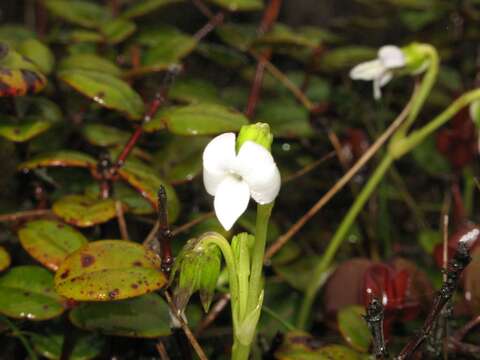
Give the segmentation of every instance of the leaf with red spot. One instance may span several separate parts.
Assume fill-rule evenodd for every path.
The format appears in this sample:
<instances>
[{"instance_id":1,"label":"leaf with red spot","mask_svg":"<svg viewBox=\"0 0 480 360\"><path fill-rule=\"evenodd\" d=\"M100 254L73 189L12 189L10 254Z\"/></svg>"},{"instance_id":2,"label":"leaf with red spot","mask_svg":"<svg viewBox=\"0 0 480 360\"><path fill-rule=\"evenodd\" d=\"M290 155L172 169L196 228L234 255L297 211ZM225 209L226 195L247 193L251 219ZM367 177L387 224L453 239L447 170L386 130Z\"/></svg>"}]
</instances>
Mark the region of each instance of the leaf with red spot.
<instances>
[{"instance_id":1,"label":"leaf with red spot","mask_svg":"<svg viewBox=\"0 0 480 360\"><path fill-rule=\"evenodd\" d=\"M134 297L157 290L166 285L167 280L160 267L161 263L158 255L148 250L141 245L133 242L118 240L103 240L90 243L68 256L60 266L55 277L55 288L60 295L79 301L107 301L124 299Z\"/></svg>"},{"instance_id":2,"label":"leaf with red spot","mask_svg":"<svg viewBox=\"0 0 480 360\"><path fill-rule=\"evenodd\" d=\"M37 220L28 222L21 227L18 233L18 236L23 247L31 256L50 269L56 271L65 258L67 256L87 243L87 239L78 231L72 227L57 221L49 220Z\"/></svg>"},{"instance_id":3,"label":"leaf with red spot","mask_svg":"<svg viewBox=\"0 0 480 360\"><path fill-rule=\"evenodd\" d=\"M55 292L53 286L53 275L47 270L38 266L19 266L11 269L10 271L0 278L0 313L15 318L22 318L32 320L47 320L59 316L64 310L62 300Z\"/></svg>"},{"instance_id":4,"label":"leaf with red spot","mask_svg":"<svg viewBox=\"0 0 480 360\"><path fill-rule=\"evenodd\" d=\"M67 195L56 201L53 205L52 209L54 213L68 223L80 227L88 227L109 221L116 216L116 207L115 200L111 199L99 199L93 198L83 195Z\"/></svg>"}]
</instances>

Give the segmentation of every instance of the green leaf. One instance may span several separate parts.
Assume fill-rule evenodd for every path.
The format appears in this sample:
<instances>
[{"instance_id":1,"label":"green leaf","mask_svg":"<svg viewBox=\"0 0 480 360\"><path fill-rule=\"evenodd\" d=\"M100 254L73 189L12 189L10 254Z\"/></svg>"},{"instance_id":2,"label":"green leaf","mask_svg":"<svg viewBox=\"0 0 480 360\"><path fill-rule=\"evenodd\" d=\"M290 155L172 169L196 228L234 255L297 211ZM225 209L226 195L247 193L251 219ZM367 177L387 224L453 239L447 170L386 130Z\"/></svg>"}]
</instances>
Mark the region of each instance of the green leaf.
<instances>
[{"instance_id":1,"label":"green leaf","mask_svg":"<svg viewBox=\"0 0 480 360\"><path fill-rule=\"evenodd\" d=\"M312 270L319 260L319 256L311 256L307 257L302 257L295 261L291 263L274 265L274 269L277 274L284 279L288 284L294 288L303 292L308 288L308 286L311 282L312 274Z\"/></svg>"},{"instance_id":2,"label":"green leaf","mask_svg":"<svg viewBox=\"0 0 480 360\"><path fill-rule=\"evenodd\" d=\"M241 24L229 23L221 26L217 27L216 31L220 38L226 43L231 46L240 50L245 51L249 49L254 41L256 37L256 30L255 26L248 24Z\"/></svg>"},{"instance_id":3,"label":"green leaf","mask_svg":"<svg viewBox=\"0 0 480 360\"><path fill-rule=\"evenodd\" d=\"M337 313L337 320L340 332L347 343L356 350L362 352L367 352L370 346L372 339L366 322L363 316L365 313L364 307L356 305L345 307Z\"/></svg>"},{"instance_id":4,"label":"green leaf","mask_svg":"<svg viewBox=\"0 0 480 360\"><path fill-rule=\"evenodd\" d=\"M5 270L9 267L11 263L11 259L10 255L7 251L3 246L0 246L0 272L4 271Z\"/></svg>"},{"instance_id":5,"label":"green leaf","mask_svg":"<svg viewBox=\"0 0 480 360\"><path fill-rule=\"evenodd\" d=\"M295 30L284 24L276 23L272 29L272 30L255 40L255 44L279 45L286 46L284 45L308 47L313 49L319 46L320 42L316 39L308 36L306 36L299 31Z\"/></svg>"},{"instance_id":6,"label":"green leaf","mask_svg":"<svg viewBox=\"0 0 480 360\"><path fill-rule=\"evenodd\" d=\"M55 59L53 54L48 47L41 42L35 39L31 38L24 41L20 43L17 47L17 51L24 56L30 59L34 63L36 64L40 71L46 74L50 74L53 69L55 63Z\"/></svg>"},{"instance_id":7,"label":"green leaf","mask_svg":"<svg viewBox=\"0 0 480 360\"><path fill-rule=\"evenodd\" d=\"M435 248L438 244L442 243L442 237L439 231L431 230L423 230L419 232L418 237L418 242L428 254L433 254Z\"/></svg>"},{"instance_id":8,"label":"green leaf","mask_svg":"<svg viewBox=\"0 0 480 360\"><path fill-rule=\"evenodd\" d=\"M224 8L230 11L250 11L261 10L263 7L263 2L260 0L208 0L208 1Z\"/></svg>"},{"instance_id":9,"label":"green leaf","mask_svg":"<svg viewBox=\"0 0 480 360\"><path fill-rule=\"evenodd\" d=\"M196 49L198 53L210 60L222 66L233 68L237 68L248 64L248 58L243 54L237 50L233 48L218 44L201 42L198 45Z\"/></svg>"},{"instance_id":10,"label":"green leaf","mask_svg":"<svg viewBox=\"0 0 480 360\"><path fill-rule=\"evenodd\" d=\"M125 163L119 170L119 175L127 182L136 189L157 209L157 194L161 186L164 186L167 192L168 204L167 203L169 221L174 222L178 216L180 207L180 204L177 196L172 186L159 177L158 173L151 167L135 159L128 159Z\"/></svg>"},{"instance_id":11,"label":"green leaf","mask_svg":"<svg viewBox=\"0 0 480 360\"><path fill-rule=\"evenodd\" d=\"M1 136L11 141L18 142L24 142L29 140L41 134L49 129L52 125L52 123L47 121L30 119L30 120L25 119L20 122L12 120L4 120L4 122L0 123L0 136Z\"/></svg>"},{"instance_id":12,"label":"green leaf","mask_svg":"<svg viewBox=\"0 0 480 360\"><path fill-rule=\"evenodd\" d=\"M102 57L98 56L94 54L75 54L65 58L60 62L58 67L60 71L65 70L91 70L100 72L111 75L116 77L120 76L122 72L120 68L112 62Z\"/></svg>"},{"instance_id":13,"label":"green leaf","mask_svg":"<svg viewBox=\"0 0 480 360\"><path fill-rule=\"evenodd\" d=\"M67 255L77 250L88 242L86 238L78 231L72 227L57 221L49 220L37 220L28 222L19 229L18 236L22 246L30 255L42 264L52 270L56 271Z\"/></svg>"},{"instance_id":14,"label":"green leaf","mask_svg":"<svg viewBox=\"0 0 480 360\"><path fill-rule=\"evenodd\" d=\"M136 29L136 24L130 21L122 19L114 19L116 20L111 20L103 24L101 28L101 31L105 37L107 42L111 44L116 44L122 42L134 33Z\"/></svg>"},{"instance_id":15,"label":"green leaf","mask_svg":"<svg viewBox=\"0 0 480 360\"><path fill-rule=\"evenodd\" d=\"M102 106L125 113L131 120L140 120L144 113L144 103L140 96L125 82L109 74L96 71L74 69L76 70L63 70L58 73L59 78L84 95L92 99Z\"/></svg>"},{"instance_id":16,"label":"green leaf","mask_svg":"<svg viewBox=\"0 0 480 360\"><path fill-rule=\"evenodd\" d=\"M43 167L72 167L95 168L97 163L95 159L87 154L81 152L69 150L63 150L59 151L53 152L38 155L18 165L18 170L28 170Z\"/></svg>"},{"instance_id":17,"label":"green leaf","mask_svg":"<svg viewBox=\"0 0 480 360\"><path fill-rule=\"evenodd\" d=\"M106 147L122 144L126 143L130 136L128 132L118 129L114 127L100 124L87 124L82 130L83 135L89 143L99 146Z\"/></svg>"},{"instance_id":18,"label":"green leaf","mask_svg":"<svg viewBox=\"0 0 480 360\"><path fill-rule=\"evenodd\" d=\"M79 227L88 227L109 221L116 216L116 210L115 201L112 199L96 199L81 195L67 195L56 201L53 205L52 209L55 214L66 222Z\"/></svg>"},{"instance_id":19,"label":"green leaf","mask_svg":"<svg viewBox=\"0 0 480 360\"><path fill-rule=\"evenodd\" d=\"M90 243L68 256L59 268L55 276L55 289L61 295L79 301L104 301L119 300L134 297L160 289L168 282L161 269L161 261L157 254L136 243L122 240L103 240Z\"/></svg>"},{"instance_id":20,"label":"green leaf","mask_svg":"<svg viewBox=\"0 0 480 360\"><path fill-rule=\"evenodd\" d=\"M197 43L196 39L189 35L183 33L173 27L167 26L161 26L154 29L145 31L140 34L137 40L139 44L149 47L143 52L142 59L142 68L136 71L140 73L165 70L173 64L179 63L181 59L193 51Z\"/></svg>"},{"instance_id":21,"label":"green leaf","mask_svg":"<svg viewBox=\"0 0 480 360\"><path fill-rule=\"evenodd\" d=\"M14 46L19 43L26 40L36 37L36 34L32 31L23 26L16 24L6 24L1 26L0 27L0 41L5 42L10 46Z\"/></svg>"},{"instance_id":22,"label":"green leaf","mask_svg":"<svg viewBox=\"0 0 480 360\"><path fill-rule=\"evenodd\" d=\"M134 4L124 11L121 15L122 18L129 19L145 15L150 13L160 8L170 4L180 3L184 0L137 0Z\"/></svg>"},{"instance_id":23,"label":"green leaf","mask_svg":"<svg viewBox=\"0 0 480 360\"><path fill-rule=\"evenodd\" d=\"M201 102L206 103L216 103L220 102L219 97L219 93L216 87L212 83L199 79L190 78L188 79L180 79L175 82L171 88L169 92L169 97L170 99L182 101L188 103L197 103Z\"/></svg>"},{"instance_id":24,"label":"green leaf","mask_svg":"<svg viewBox=\"0 0 480 360\"><path fill-rule=\"evenodd\" d=\"M157 130L165 125L169 131L175 134L192 136L201 135L213 135L230 131L239 131L242 126L248 124L248 119L241 113L221 105L204 103L200 103L179 107L174 107L166 108L158 112L155 117L151 121L144 125L145 132L152 132Z\"/></svg>"},{"instance_id":25,"label":"green leaf","mask_svg":"<svg viewBox=\"0 0 480 360\"><path fill-rule=\"evenodd\" d=\"M450 171L450 166L448 162L439 152L436 147L435 141L435 137L429 137L426 139L412 150L412 155L414 160L417 164L419 168L428 173L432 175L442 175Z\"/></svg>"},{"instance_id":26,"label":"green leaf","mask_svg":"<svg viewBox=\"0 0 480 360\"><path fill-rule=\"evenodd\" d=\"M154 293L131 299L105 303L92 303L84 304L74 309L70 313L70 319L74 325L83 329L91 331L98 331L105 334L120 336L147 338L156 338L162 336L167 336L171 334L169 309L167 305L159 295Z\"/></svg>"},{"instance_id":27,"label":"green leaf","mask_svg":"<svg viewBox=\"0 0 480 360\"><path fill-rule=\"evenodd\" d=\"M96 358L100 355L105 344L105 338L98 336L98 334L90 333L79 333L76 330L73 334L69 333L70 336L74 336L75 340L69 358L71 360L88 360ZM53 332L47 330L46 334L30 333L29 336L32 342L33 347L38 354L48 359L56 360L61 358L63 342L65 337L64 334L57 331Z\"/></svg>"},{"instance_id":28,"label":"green leaf","mask_svg":"<svg viewBox=\"0 0 480 360\"><path fill-rule=\"evenodd\" d=\"M293 138L302 137L308 137L313 135L313 130L310 124L308 112L305 108L298 104L292 99L286 97L273 100L266 100L259 104L255 121L268 123L275 137Z\"/></svg>"},{"instance_id":29,"label":"green leaf","mask_svg":"<svg viewBox=\"0 0 480 360\"><path fill-rule=\"evenodd\" d=\"M15 318L23 318L31 320L47 320L59 316L64 310L61 299L55 292L53 286L53 275L47 270L38 266L20 266L11 269L9 272L0 278L0 313Z\"/></svg>"},{"instance_id":30,"label":"green leaf","mask_svg":"<svg viewBox=\"0 0 480 360\"><path fill-rule=\"evenodd\" d=\"M101 26L104 22L110 18L110 14L107 9L92 2L79 0L44 0L44 4L47 9L55 15L71 23L89 28L93 28Z\"/></svg>"},{"instance_id":31,"label":"green leaf","mask_svg":"<svg viewBox=\"0 0 480 360\"><path fill-rule=\"evenodd\" d=\"M104 41L104 39L102 35L97 31L83 30L75 30L67 34L67 39L66 43L100 43Z\"/></svg>"}]
</instances>

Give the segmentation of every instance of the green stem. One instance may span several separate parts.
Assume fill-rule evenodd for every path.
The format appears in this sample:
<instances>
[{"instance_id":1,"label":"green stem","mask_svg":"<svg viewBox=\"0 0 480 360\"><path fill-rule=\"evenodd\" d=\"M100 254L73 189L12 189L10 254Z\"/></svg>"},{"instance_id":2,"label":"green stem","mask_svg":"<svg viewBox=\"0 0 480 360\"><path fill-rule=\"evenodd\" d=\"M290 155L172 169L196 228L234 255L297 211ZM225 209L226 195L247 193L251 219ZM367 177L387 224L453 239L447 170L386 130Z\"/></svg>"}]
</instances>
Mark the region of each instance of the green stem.
<instances>
[{"instance_id":1,"label":"green stem","mask_svg":"<svg viewBox=\"0 0 480 360\"><path fill-rule=\"evenodd\" d=\"M422 79L420 87L415 97L412 102L411 109L406 120L394 135L392 141L405 137L408 131L416 119L426 100L436 80L439 69L439 59L438 54L435 48L428 44L417 44L419 51L423 52L428 60L428 69Z\"/></svg>"},{"instance_id":2,"label":"green stem","mask_svg":"<svg viewBox=\"0 0 480 360\"><path fill-rule=\"evenodd\" d=\"M341 223L336 232L331 240L320 261L316 266L313 271L312 281L306 291L300 311L297 325L301 328L305 328L309 314L317 293L322 284L321 280L324 274L330 267L335 254L342 243L355 220L357 216L362 209L364 205L380 182L392 163L394 159L387 153L379 164L367 183L363 188Z\"/></svg>"},{"instance_id":3,"label":"green stem","mask_svg":"<svg viewBox=\"0 0 480 360\"><path fill-rule=\"evenodd\" d=\"M245 345L241 344L235 337L235 340L232 349L232 360L248 360L248 359L250 352L250 345Z\"/></svg>"},{"instance_id":4,"label":"green stem","mask_svg":"<svg viewBox=\"0 0 480 360\"><path fill-rule=\"evenodd\" d=\"M412 132L409 136L395 141L392 140L389 147L390 154L397 159L401 157L410 151L423 141L427 137L448 121L464 107L475 101L480 100L480 89L472 90L464 94L458 98L444 111L420 129Z\"/></svg>"},{"instance_id":5,"label":"green stem","mask_svg":"<svg viewBox=\"0 0 480 360\"><path fill-rule=\"evenodd\" d=\"M263 263L266 241L269 219L274 204L273 202L269 204L261 205L257 205L257 213L255 237L255 241L251 259L250 283L249 288L247 306L247 314L257 307L262 285L262 277Z\"/></svg>"}]
</instances>

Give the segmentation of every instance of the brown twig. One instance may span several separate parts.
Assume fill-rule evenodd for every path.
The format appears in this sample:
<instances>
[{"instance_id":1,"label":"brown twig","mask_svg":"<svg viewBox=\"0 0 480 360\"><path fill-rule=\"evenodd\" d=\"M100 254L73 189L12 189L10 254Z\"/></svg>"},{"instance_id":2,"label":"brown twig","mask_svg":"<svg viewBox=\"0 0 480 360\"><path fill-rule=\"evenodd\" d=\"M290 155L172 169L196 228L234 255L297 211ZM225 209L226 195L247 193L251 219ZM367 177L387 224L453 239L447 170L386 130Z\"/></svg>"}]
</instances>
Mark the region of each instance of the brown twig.
<instances>
[{"instance_id":1,"label":"brown twig","mask_svg":"<svg viewBox=\"0 0 480 360\"><path fill-rule=\"evenodd\" d=\"M230 300L230 293L225 293L214 305L210 311L204 319L200 322L195 331L195 334L198 336L207 328L211 325L223 310L226 307Z\"/></svg>"},{"instance_id":2,"label":"brown twig","mask_svg":"<svg viewBox=\"0 0 480 360\"><path fill-rule=\"evenodd\" d=\"M214 216L214 212L209 212L199 216L195 219L184 224L172 230L172 235L175 236L181 233L186 231L192 227L205 220L213 216Z\"/></svg>"},{"instance_id":3,"label":"brown twig","mask_svg":"<svg viewBox=\"0 0 480 360\"><path fill-rule=\"evenodd\" d=\"M121 236L122 239L127 241L130 240L126 223L124 215L123 205L120 201L116 201L115 204L116 211L116 215L118 223Z\"/></svg>"},{"instance_id":4,"label":"brown twig","mask_svg":"<svg viewBox=\"0 0 480 360\"><path fill-rule=\"evenodd\" d=\"M289 176L282 179L282 184L284 184L294 180L304 175L313 170L320 165L326 161L333 158L336 155L335 151L331 151L319 159L307 165Z\"/></svg>"},{"instance_id":5,"label":"brown twig","mask_svg":"<svg viewBox=\"0 0 480 360\"><path fill-rule=\"evenodd\" d=\"M335 184L329 191L318 200L316 204L311 208L294 224L290 228L287 232L279 237L267 250L265 256L265 260L269 259L284 246L286 242L294 236L315 214L327 204L329 200L341 190L362 167L366 164L403 122L408 114L411 103L411 99L403 110L387 129L369 148L363 155ZM416 90L411 98L415 97Z\"/></svg>"},{"instance_id":6,"label":"brown twig","mask_svg":"<svg viewBox=\"0 0 480 360\"><path fill-rule=\"evenodd\" d=\"M47 216L54 216L53 212L49 209L37 209L35 210L30 210L7 214L0 215L0 222L13 222L21 220L29 220L33 218Z\"/></svg>"},{"instance_id":7,"label":"brown twig","mask_svg":"<svg viewBox=\"0 0 480 360\"><path fill-rule=\"evenodd\" d=\"M161 339L159 339L156 345L156 348L160 356L161 360L170 360L170 358L163 343Z\"/></svg>"},{"instance_id":8,"label":"brown twig","mask_svg":"<svg viewBox=\"0 0 480 360\"><path fill-rule=\"evenodd\" d=\"M258 101L259 101L266 63L270 58L272 54L271 48L261 53L257 61L257 65L246 108L245 113L247 117L252 118L254 114ZM282 0L271 0L265 11L257 32L260 37L271 29L275 22L278 16L282 2Z\"/></svg>"},{"instance_id":9,"label":"brown twig","mask_svg":"<svg viewBox=\"0 0 480 360\"><path fill-rule=\"evenodd\" d=\"M182 317L183 316L179 316L179 311L174 304L170 295L167 290L164 293L168 304L171 309L172 314L176 319L180 325L185 334L200 360L208 360L202 348L198 342L194 335Z\"/></svg>"},{"instance_id":10,"label":"brown twig","mask_svg":"<svg viewBox=\"0 0 480 360\"><path fill-rule=\"evenodd\" d=\"M192 36L198 42L200 41L224 21L225 15L223 12L220 12L210 18L209 22L208 22Z\"/></svg>"}]
</instances>

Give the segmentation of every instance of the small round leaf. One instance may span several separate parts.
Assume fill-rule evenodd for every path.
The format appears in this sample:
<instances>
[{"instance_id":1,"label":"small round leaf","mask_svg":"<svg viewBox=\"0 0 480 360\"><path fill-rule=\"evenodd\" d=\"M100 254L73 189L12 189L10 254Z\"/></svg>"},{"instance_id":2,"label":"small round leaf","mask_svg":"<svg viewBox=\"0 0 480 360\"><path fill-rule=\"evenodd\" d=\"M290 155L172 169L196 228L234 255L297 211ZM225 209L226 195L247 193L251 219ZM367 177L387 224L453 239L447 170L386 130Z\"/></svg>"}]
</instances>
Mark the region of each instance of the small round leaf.
<instances>
[{"instance_id":1,"label":"small round leaf","mask_svg":"<svg viewBox=\"0 0 480 360\"><path fill-rule=\"evenodd\" d=\"M88 242L86 238L78 231L72 227L56 221L50 220L35 220L27 223L18 231L18 236L23 247L31 256L50 269L56 271L67 255L77 250Z\"/></svg>"},{"instance_id":2,"label":"small round leaf","mask_svg":"<svg viewBox=\"0 0 480 360\"><path fill-rule=\"evenodd\" d=\"M68 223L80 227L88 227L108 221L116 216L116 212L115 201L112 199L96 199L81 195L68 195L63 197L54 203L52 209L54 213Z\"/></svg>"},{"instance_id":3,"label":"small round leaf","mask_svg":"<svg viewBox=\"0 0 480 360\"><path fill-rule=\"evenodd\" d=\"M0 272L5 270L9 267L11 263L11 259L10 255L3 246L0 246Z\"/></svg>"},{"instance_id":4,"label":"small round leaf","mask_svg":"<svg viewBox=\"0 0 480 360\"><path fill-rule=\"evenodd\" d=\"M68 256L60 266L55 276L55 286L58 293L65 297L80 301L107 301L124 299L137 296L160 289L166 284L167 280L160 268L161 262L158 256L141 245L133 242L118 240L103 240L90 243Z\"/></svg>"},{"instance_id":5,"label":"small round leaf","mask_svg":"<svg viewBox=\"0 0 480 360\"><path fill-rule=\"evenodd\" d=\"M346 307L340 310L337 315L337 319L340 332L347 343L352 347L358 351L367 352L371 343L371 336L366 322L362 315L365 315L365 310L363 307L354 305Z\"/></svg>"}]
</instances>

